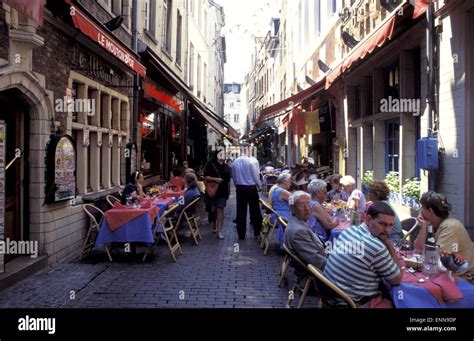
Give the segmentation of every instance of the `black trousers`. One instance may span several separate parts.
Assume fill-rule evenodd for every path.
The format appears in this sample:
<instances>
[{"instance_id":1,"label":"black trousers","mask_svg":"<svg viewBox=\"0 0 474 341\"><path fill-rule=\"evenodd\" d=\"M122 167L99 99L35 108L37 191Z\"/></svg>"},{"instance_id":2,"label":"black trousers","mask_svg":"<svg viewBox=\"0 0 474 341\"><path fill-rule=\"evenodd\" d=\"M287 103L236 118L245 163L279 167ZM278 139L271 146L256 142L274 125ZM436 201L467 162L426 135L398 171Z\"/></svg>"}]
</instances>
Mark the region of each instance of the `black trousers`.
<instances>
[{"instance_id":1,"label":"black trousers","mask_svg":"<svg viewBox=\"0 0 474 341\"><path fill-rule=\"evenodd\" d=\"M240 239L244 239L246 232L247 210L248 205L250 208L250 219L253 225L254 232L254 236L258 236L261 230L262 226L262 217L259 200L259 195L256 186L246 186L236 185L237 216L237 231Z\"/></svg>"}]
</instances>

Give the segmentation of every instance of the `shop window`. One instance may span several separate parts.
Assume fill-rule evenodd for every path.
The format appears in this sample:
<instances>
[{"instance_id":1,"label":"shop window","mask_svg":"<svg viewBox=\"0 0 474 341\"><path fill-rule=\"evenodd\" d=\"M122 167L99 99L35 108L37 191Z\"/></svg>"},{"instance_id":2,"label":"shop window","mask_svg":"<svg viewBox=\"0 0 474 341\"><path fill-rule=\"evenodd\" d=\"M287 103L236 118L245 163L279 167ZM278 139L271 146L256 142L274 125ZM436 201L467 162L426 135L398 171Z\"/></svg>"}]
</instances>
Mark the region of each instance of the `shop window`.
<instances>
[{"instance_id":1,"label":"shop window","mask_svg":"<svg viewBox=\"0 0 474 341\"><path fill-rule=\"evenodd\" d=\"M122 154L118 144L119 139L118 134L122 135L122 145L126 139L123 136L127 128L121 126L122 110L127 104L125 97L121 98L112 95L113 91L102 87L99 95L96 82L89 81L84 84L73 80L72 85L72 91L71 98L76 99L82 99L95 100L93 106L91 114L79 115L86 110L75 107L73 114L72 135L76 141L77 159L77 164L82 166L77 168L77 187L79 195L84 195L103 189L109 189L121 185L120 167ZM84 147L84 133L87 137L88 144Z\"/></svg>"},{"instance_id":2,"label":"shop window","mask_svg":"<svg viewBox=\"0 0 474 341\"><path fill-rule=\"evenodd\" d=\"M385 125L386 127L386 136L385 140L386 148L386 160L385 164L386 175L390 172L399 172L400 152L400 118L394 118L396 119L387 120Z\"/></svg>"},{"instance_id":3,"label":"shop window","mask_svg":"<svg viewBox=\"0 0 474 341\"><path fill-rule=\"evenodd\" d=\"M71 98L73 102L74 103L75 103L78 95L78 88L79 84L75 82L73 82L72 87ZM78 114L74 105L72 112L71 111L72 116L72 120L73 122L77 122Z\"/></svg>"},{"instance_id":4,"label":"shop window","mask_svg":"<svg viewBox=\"0 0 474 341\"><path fill-rule=\"evenodd\" d=\"M397 62L389 66L384 69L384 79L385 99L390 97L398 99L400 98L400 90L399 77L400 73L398 60Z\"/></svg>"}]
</instances>

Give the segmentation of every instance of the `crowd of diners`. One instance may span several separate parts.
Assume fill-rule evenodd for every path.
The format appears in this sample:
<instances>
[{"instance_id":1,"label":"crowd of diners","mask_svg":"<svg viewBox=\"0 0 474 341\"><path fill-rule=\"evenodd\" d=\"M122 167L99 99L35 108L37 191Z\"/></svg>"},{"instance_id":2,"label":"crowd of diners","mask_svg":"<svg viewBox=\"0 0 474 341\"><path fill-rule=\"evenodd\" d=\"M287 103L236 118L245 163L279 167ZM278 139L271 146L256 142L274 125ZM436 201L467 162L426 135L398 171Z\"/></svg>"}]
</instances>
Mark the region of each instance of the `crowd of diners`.
<instances>
[{"instance_id":1,"label":"crowd of diners","mask_svg":"<svg viewBox=\"0 0 474 341\"><path fill-rule=\"evenodd\" d=\"M280 247L284 244L306 264L311 264L321 270L327 278L343 290L361 307L390 307L391 303L386 290L387 284L398 285L402 280L404 268L399 259L397 248L404 236L401 221L396 211L389 201L389 188L383 181L375 180L369 185L367 198L356 186L353 176L332 175L327 180L313 179L304 184L288 171L277 175L276 184L268 191L268 201L276 212L288 220L288 224L285 230L280 225L278 235ZM421 207L417 220L419 226L414 246L416 251L422 252L426 238L428 225L432 226L436 243L439 247L440 254L455 254L468 262L468 267L459 275L474 285L474 245L464 225L458 220L450 215L451 207L444 195L430 191L423 194L420 201ZM328 207L342 207L354 212L358 212L363 219L357 223L353 221L337 238L331 241L331 248L327 248L331 235L331 230L339 226L341 218L331 214ZM308 275L306 269L295 267L295 273L299 281L304 281ZM336 305L345 303L336 297L329 297Z\"/></svg>"}]
</instances>

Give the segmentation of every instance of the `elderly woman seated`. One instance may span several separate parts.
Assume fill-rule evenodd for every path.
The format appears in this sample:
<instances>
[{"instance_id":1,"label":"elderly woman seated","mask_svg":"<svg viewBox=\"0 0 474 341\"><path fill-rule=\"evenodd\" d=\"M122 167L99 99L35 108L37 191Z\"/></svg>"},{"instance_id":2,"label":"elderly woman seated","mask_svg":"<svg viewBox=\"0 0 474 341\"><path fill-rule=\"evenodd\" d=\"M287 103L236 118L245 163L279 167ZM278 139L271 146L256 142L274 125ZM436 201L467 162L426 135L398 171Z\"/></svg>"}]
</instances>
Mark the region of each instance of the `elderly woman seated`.
<instances>
[{"instance_id":1,"label":"elderly woman seated","mask_svg":"<svg viewBox=\"0 0 474 341\"><path fill-rule=\"evenodd\" d=\"M196 175L192 173L187 173L184 178L186 183L186 188L187 188L184 194L184 202L180 203L180 206L177 211L176 216L180 216L179 215L184 208L185 207L190 203L197 198L201 196L201 193L198 187L198 184ZM186 213L191 214L197 209L195 207L187 210Z\"/></svg>"},{"instance_id":2,"label":"elderly woman seated","mask_svg":"<svg viewBox=\"0 0 474 341\"><path fill-rule=\"evenodd\" d=\"M287 219L291 218L291 210L288 201L291 193L288 191L291 185L291 174L282 174L278 176L276 185L271 191L271 196L269 193L269 198L271 199L271 203L272 207L278 214ZM283 227L280 225L278 228L278 238L281 249L283 245L283 238L284 234Z\"/></svg>"},{"instance_id":3,"label":"elderly woman seated","mask_svg":"<svg viewBox=\"0 0 474 341\"><path fill-rule=\"evenodd\" d=\"M390 191L387 185L382 181L378 180L374 180L369 186L368 197L371 202L367 203L368 204L376 203L377 202L382 201L386 203L391 207L395 214L395 218L393 227L391 232L389 236L389 240L396 244L403 238L403 231L402 227L401 222L395 210L391 205L388 199Z\"/></svg>"},{"instance_id":4,"label":"elderly woman seated","mask_svg":"<svg viewBox=\"0 0 474 341\"><path fill-rule=\"evenodd\" d=\"M356 184L355 179L351 176L347 175L343 177L339 180L348 196L347 205L349 208L360 213L365 213L366 200L364 194L360 190L356 189Z\"/></svg>"},{"instance_id":5,"label":"elderly woman seated","mask_svg":"<svg viewBox=\"0 0 474 341\"><path fill-rule=\"evenodd\" d=\"M321 205L326 201L327 197L327 187L326 182L319 179L315 179L317 180L312 180L308 186L308 191L311 196L311 200L312 212L311 216L308 222L310 228L325 241L329 240L330 234L330 230L334 228L338 225L338 220L331 217Z\"/></svg>"}]
</instances>

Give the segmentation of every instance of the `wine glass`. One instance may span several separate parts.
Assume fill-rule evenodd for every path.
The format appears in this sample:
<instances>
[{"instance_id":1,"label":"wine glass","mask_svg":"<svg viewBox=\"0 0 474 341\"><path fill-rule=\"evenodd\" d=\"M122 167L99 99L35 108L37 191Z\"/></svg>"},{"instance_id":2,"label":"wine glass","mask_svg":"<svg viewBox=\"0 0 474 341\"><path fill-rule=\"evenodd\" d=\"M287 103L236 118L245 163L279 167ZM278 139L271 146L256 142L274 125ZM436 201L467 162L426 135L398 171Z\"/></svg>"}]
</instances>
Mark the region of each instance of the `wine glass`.
<instances>
[{"instance_id":1,"label":"wine glass","mask_svg":"<svg viewBox=\"0 0 474 341\"><path fill-rule=\"evenodd\" d=\"M404 254L406 258L410 259L413 257L414 253L414 247L413 243L410 239L406 239L401 242L400 251Z\"/></svg>"}]
</instances>

